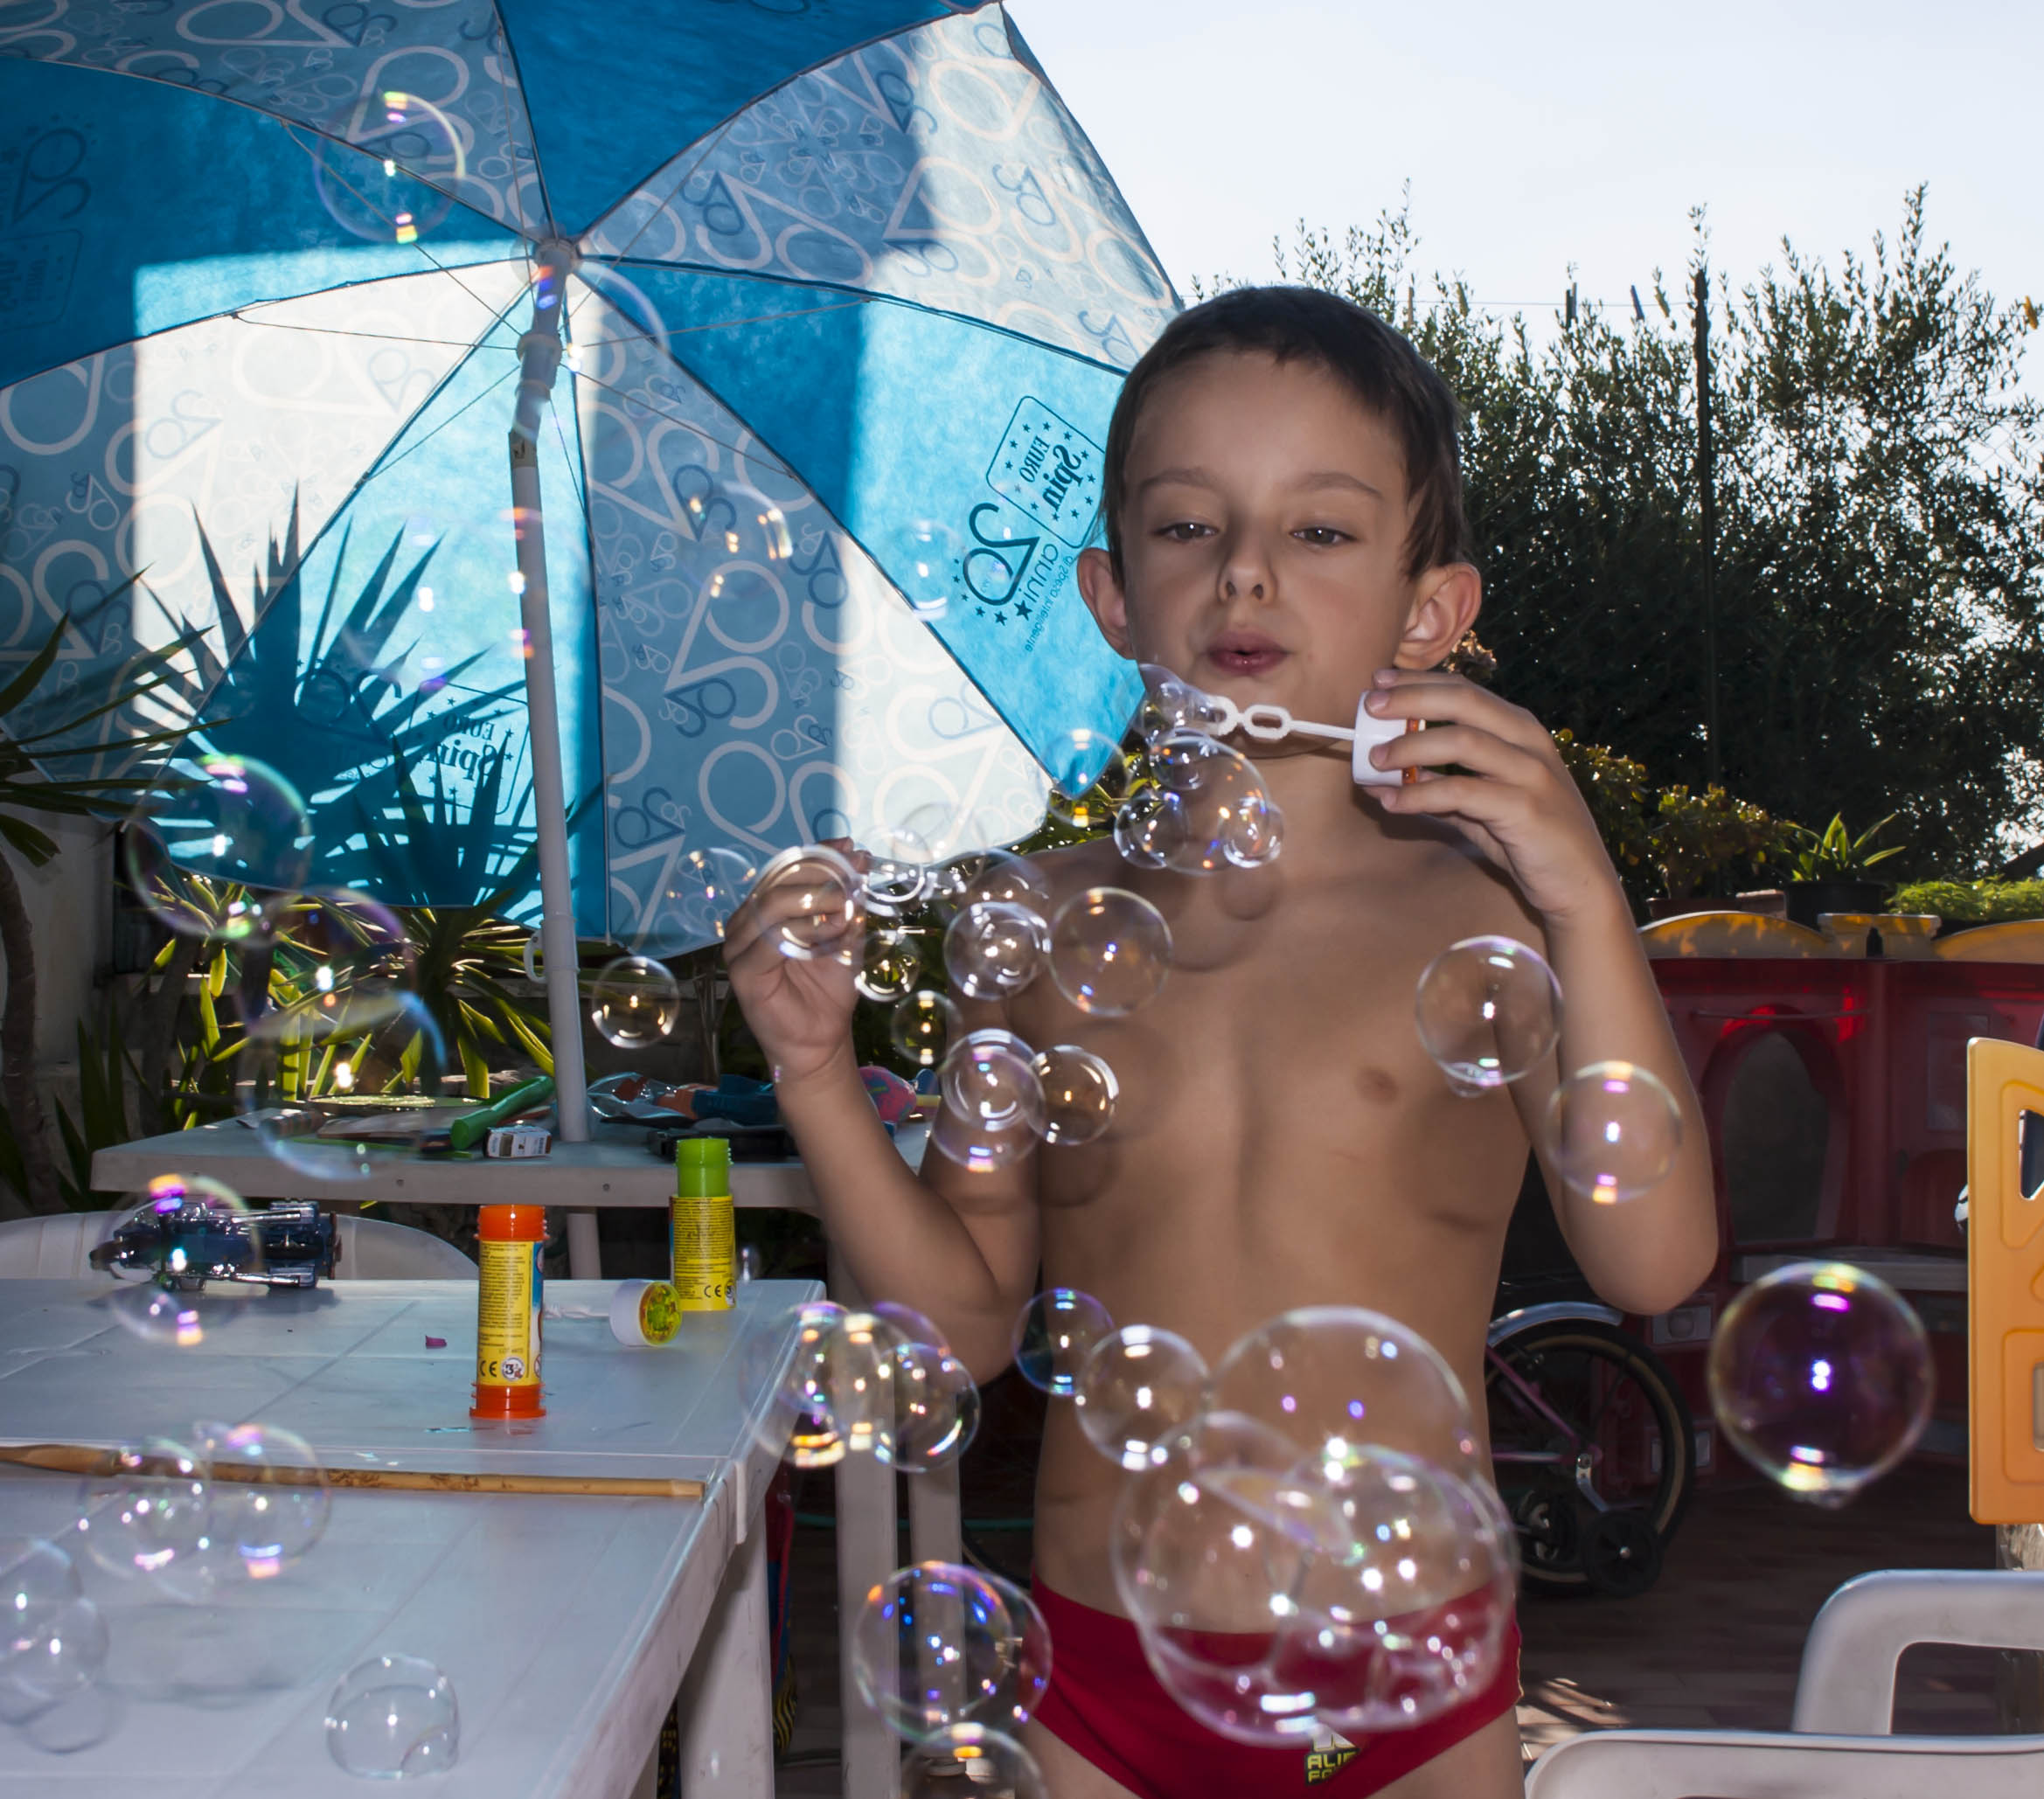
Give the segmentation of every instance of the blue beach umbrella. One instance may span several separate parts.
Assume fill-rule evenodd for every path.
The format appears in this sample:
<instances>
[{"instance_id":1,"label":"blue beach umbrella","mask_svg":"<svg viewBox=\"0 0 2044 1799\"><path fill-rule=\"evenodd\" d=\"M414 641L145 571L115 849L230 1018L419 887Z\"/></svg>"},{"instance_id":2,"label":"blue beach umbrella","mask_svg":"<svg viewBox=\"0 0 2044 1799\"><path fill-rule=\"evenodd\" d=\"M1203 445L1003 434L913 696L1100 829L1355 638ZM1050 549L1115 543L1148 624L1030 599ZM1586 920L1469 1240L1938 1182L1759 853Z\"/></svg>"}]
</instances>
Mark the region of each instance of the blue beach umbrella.
<instances>
[{"instance_id":1,"label":"blue beach umbrella","mask_svg":"<svg viewBox=\"0 0 2044 1799\"><path fill-rule=\"evenodd\" d=\"M617 0L598 8L514 0L294 6L254 0L0 0L0 661L25 662L61 623L61 651L22 729L120 697L168 649L172 677L80 728L102 773L162 753L135 740L179 729L188 749L255 755L290 778L313 816L313 885L367 886L391 901L462 904L490 892L535 839L549 967L572 970L576 928L666 955L704 941L679 876L686 851L731 844L756 860L796 842L943 817L958 842L1028 830L1069 732L1118 733L1139 684L1098 640L1072 580L1100 500L1104 429L1121 376L1178 302L1114 184L999 5L920 0ZM577 1038L572 984L553 991L557 1042Z\"/></svg>"}]
</instances>

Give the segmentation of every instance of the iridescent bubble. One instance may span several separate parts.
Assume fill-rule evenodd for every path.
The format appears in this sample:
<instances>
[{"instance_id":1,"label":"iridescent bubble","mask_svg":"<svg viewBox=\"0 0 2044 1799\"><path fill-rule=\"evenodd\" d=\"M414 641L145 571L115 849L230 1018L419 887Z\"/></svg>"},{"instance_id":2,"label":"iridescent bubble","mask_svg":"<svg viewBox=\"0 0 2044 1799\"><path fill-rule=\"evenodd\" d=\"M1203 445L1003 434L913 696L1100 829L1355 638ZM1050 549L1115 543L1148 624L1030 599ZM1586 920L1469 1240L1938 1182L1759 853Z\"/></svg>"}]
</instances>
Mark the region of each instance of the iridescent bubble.
<instances>
[{"instance_id":1,"label":"iridescent bubble","mask_svg":"<svg viewBox=\"0 0 2044 1799\"><path fill-rule=\"evenodd\" d=\"M900 1774L900 1799L955 1799L963 1792L974 1799L1048 1799L1048 1789L1038 1763L1019 1742L1005 1733L975 1724L946 1726L913 1744L904 1760Z\"/></svg>"},{"instance_id":2,"label":"iridescent bubble","mask_svg":"<svg viewBox=\"0 0 2044 1799\"><path fill-rule=\"evenodd\" d=\"M273 945L270 995L275 1011L302 1018L307 1034L326 1037L379 1030L400 1012L414 986L416 958L414 947L398 915L366 894L340 889L318 889L304 893L276 896L265 906L259 937Z\"/></svg>"},{"instance_id":3,"label":"iridescent bubble","mask_svg":"<svg viewBox=\"0 0 2044 1799\"><path fill-rule=\"evenodd\" d=\"M96 1605L84 1595L70 1556L47 1540L31 1538L0 1539L0 1698L7 1712L61 1700L93 1684L104 1664L108 1645L107 1628Z\"/></svg>"},{"instance_id":4,"label":"iridescent bubble","mask_svg":"<svg viewBox=\"0 0 2044 1799\"><path fill-rule=\"evenodd\" d=\"M1048 1680L1048 1639L1039 1619L1018 1621L991 1580L966 1566L928 1560L897 1571L871 1590L852 1627L852 1666L860 1697L898 1734L914 1742L953 1725L973 1724L1012 1730L1028 1719Z\"/></svg>"},{"instance_id":5,"label":"iridescent bubble","mask_svg":"<svg viewBox=\"0 0 2044 1799\"><path fill-rule=\"evenodd\" d=\"M1299 1456L1316 1462L1340 1462L1359 1445L1384 1447L1429 1462L1460 1477L1477 1471L1478 1455L1470 1407L1460 1380L1436 1351L1414 1330L1385 1316L1362 1308L1316 1306L1287 1312L1241 1338L1215 1367L1208 1387L1213 1408L1253 1419L1290 1441Z\"/></svg>"},{"instance_id":6,"label":"iridescent bubble","mask_svg":"<svg viewBox=\"0 0 2044 1799\"><path fill-rule=\"evenodd\" d=\"M1638 1197L1654 1187L1672 1167L1682 1141L1682 1113L1672 1092L1651 1070L1626 1061L1604 1061L1583 1068L1561 1083L1550 1098L1544 1122L1545 1146L1555 1167L1572 1187L1599 1205L1609 1205Z\"/></svg>"},{"instance_id":7,"label":"iridescent bubble","mask_svg":"<svg viewBox=\"0 0 2044 1799\"><path fill-rule=\"evenodd\" d=\"M753 898L777 948L784 955L799 960L834 958L850 962L856 956L864 920L861 879L851 862L834 850L818 844L783 851L767 865L754 888Z\"/></svg>"},{"instance_id":8,"label":"iridescent bubble","mask_svg":"<svg viewBox=\"0 0 2044 1799\"><path fill-rule=\"evenodd\" d=\"M1099 1139L1111 1125L1118 1099L1118 1083L1109 1064L1095 1053L1077 1045L1060 1044L1039 1053L1032 1063L1043 1094L1045 1113L1041 1134L1045 1143L1062 1147L1079 1147Z\"/></svg>"},{"instance_id":9,"label":"iridescent bubble","mask_svg":"<svg viewBox=\"0 0 2044 1799\"><path fill-rule=\"evenodd\" d=\"M931 848L914 828L904 824L884 826L871 835L865 845L867 864L863 876L862 896L868 915L891 919L905 918L922 906L933 880Z\"/></svg>"},{"instance_id":10,"label":"iridescent bubble","mask_svg":"<svg viewBox=\"0 0 2044 1799\"><path fill-rule=\"evenodd\" d=\"M1046 812L1051 818L1073 830L1095 832L1109 826L1130 790L1131 774L1126 757L1116 740L1082 726L1062 735L1048 752L1045 765L1051 784Z\"/></svg>"},{"instance_id":11,"label":"iridescent bubble","mask_svg":"<svg viewBox=\"0 0 2044 1799\"><path fill-rule=\"evenodd\" d=\"M1084 1362L1072 1392L1078 1420L1090 1442L1111 1460L1130 1471L1148 1466L1156 1452L1194 1421L1203 1408L1206 1366L1191 1344L1174 1332L1146 1325L1126 1326L1100 1339Z\"/></svg>"},{"instance_id":12,"label":"iridescent bubble","mask_svg":"<svg viewBox=\"0 0 2044 1799\"><path fill-rule=\"evenodd\" d=\"M1112 835L1122 858L1140 870L1160 871L1169 866L1171 855L1186 834L1182 803L1176 796L1151 783L1137 788L1115 812Z\"/></svg>"},{"instance_id":13,"label":"iridescent bubble","mask_svg":"<svg viewBox=\"0 0 2044 1799\"><path fill-rule=\"evenodd\" d=\"M1551 969L1538 952L1506 936L1480 936L1457 942L1429 963L1418 982L1415 1003L1418 1031L1422 1045L1458 1093L1475 1094L1519 1080L1552 1052L1559 1038L1562 994Z\"/></svg>"},{"instance_id":14,"label":"iridescent bubble","mask_svg":"<svg viewBox=\"0 0 2044 1799\"><path fill-rule=\"evenodd\" d=\"M1018 1163L1037 1148L1039 1137L1023 1122L1004 1128L991 1128L947 1106L940 1107L931 1124L927 1145L971 1173L987 1173Z\"/></svg>"},{"instance_id":15,"label":"iridescent bubble","mask_svg":"<svg viewBox=\"0 0 2044 1799\"><path fill-rule=\"evenodd\" d=\"M868 933L860 968L853 977L859 995L876 1003L888 1004L903 1001L912 994L921 970L921 958L914 936L904 930L874 930Z\"/></svg>"},{"instance_id":16,"label":"iridescent bubble","mask_svg":"<svg viewBox=\"0 0 2044 1799\"><path fill-rule=\"evenodd\" d=\"M1105 1308L1090 1295L1072 1288L1056 1288L1035 1295L1020 1311L1012 1328L1011 1341L1015 1367L1032 1386L1055 1397L1070 1397L1075 1393L1081 1374L1095 1347L1116 1329Z\"/></svg>"},{"instance_id":17,"label":"iridescent bubble","mask_svg":"<svg viewBox=\"0 0 2044 1799\"><path fill-rule=\"evenodd\" d=\"M1281 839L1281 825L1254 765L1237 752L1200 733L1182 730L1151 746L1148 764L1155 786L1138 844L1145 855L1161 857L1163 865L1181 873L1206 876L1232 863L1247 868L1262 865L1276 856ZM1123 830L1117 821L1117 844Z\"/></svg>"},{"instance_id":18,"label":"iridescent bubble","mask_svg":"<svg viewBox=\"0 0 2044 1799\"><path fill-rule=\"evenodd\" d=\"M315 189L324 209L344 230L368 241L407 245L434 234L451 213L454 193L467 175L460 134L440 109L420 97L391 89L365 94L315 140L312 155Z\"/></svg>"},{"instance_id":19,"label":"iridescent bubble","mask_svg":"<svg viewBox=\"0 0 2044 1799\"><path fill-rule=\"evenodd\" d=\"M209 1534L214 1545L233 1557L239 1571L253 1580L271 1579L303 1557L324 1534L331 1505L325 1470L309 1441L280 1426L205 1424L194 1427L191 1448L211 1466L212 1500Z\"/></svg>"},{"instance_id":20,"label":"iridescent bubble","mask_svg":"<svg viewBox=\"0 0 2044 1799\"><path fill-rule=\"evenodd\" d=\"M909 525L904 559L896 574L897 583L915 615L932 623L943 618L963 583L963 542L957 533L946 524L935 519L918 519Z\"/></svg>"},{"instance_id":21,"label":"iridescent bubble","mask_svg":"<svg viewBox=\"0 0 2044 1799\"><path fill-rule=\"evenodd\" d=\"M750 893L759 877L759 869L748 855L728 846L712 846L688 851L677 861L664 900L690 936L705 941L723 940L731 919Z\"/></svg>"},{"instance_id":22,"label":"iridescent bubble","mask_svg":"<svg viewBox=\"0 0 2044 1799\"><path fill-rule=\"evenodd\" d=\"M329 1754L337 1765L351 1775L384 1779L420 1777L440 1774L456 1764L459 1750L459 1710L454 1686L445 1673L428 1660L407 1655L386 1653L359 1664L338 1681L328 1700L324 1723Z\"/></svg>"},{"instance_id":23,"label":"iridescent bubble","mask_svg":"<svg viewBox=\"0 0 2044 1799\"><path fill-rule=\"evenodd\" d=\"M1745 1288L1726 1309L1711 1342L1707 1379L1714 1409L1728 1441L1750 1462L1793 1495L1826 1507L1839 1506L1899 1462L1913 1447L1930 1416L1936 1386L1928 1337L1915 1311L1888 1284L1867 1271L1842 1263L1806 1261L1779 1268Z\"/></svg>"},{"instance_id":24,"label":"iridescent bubble","mask_svg":"<svg viewBox=\"0 0 2044 1799\"><path fill-rule=\"evenodd\" d=\"M945 994L925 989L909 995L895 1006L890 1022L890 1038L895 1051L910 1065L922 1067L935 1066L942 1061L961 1025L959 1011Z\"/></svg>"},{"instance_id":25,"label":"iridescent bubble","mask_svg":"<svg viewBox=\"0 0 2044 1799\"><path fill-rule=\"evenodd\" d=\"M628 1050L647 1048L670 1036L679 1018L682 1001L678 980L663 962L641 955L627 955L611 962L600 972L590 991L589 1018L599 1035L614 1046Z\"/></svg>"},{"instance_id":26,"label":"iridescent bubble","mask_svg":"<svg viewBox=\"0 0 2044 1799\"><path fill-rule=\"evenodd\" d=\"M193 1348L212 1333L239 1321L264 1289L260 1284L236 1284L236 1273L259 1280L265 1268L261 1217L226 1184L203 1176L165 1175L153 1179L148 1189L114 1221L93 1261L124 1283L107 1301L119 1323L146 1341L173 1348Z\"/></svg>"},{"instance_id":27,"label":"iridescent bubble","mask_svg":"<svg viewBox=\"0 0 2044 1799\"><path fill-rule=\"evenodd\" d=\"M1049 967L1060 991L1079 1010L1101 1017L1124 1017L1156 998L1170 973L1171 935L1162 913L1144 898L1123 889L1099 886L1075 894L1059 908L1050 925Z\"/></svg>"},{"instance_id":28,"label":"iridescent bubble","mask_svg":"<svg viewBox=\"0 0 2044 1799\"><path fill-rule=\"evenodd\" d=\"M845 1308L825 1299L805 1304L792 1317L796 1339L792 1361L785 1372L778 1374L778 1347L763 1338L749 1351L747 1387L754 1388L778 1379L779 1385L758 1433L761 1444L799 1469L828 1468L842 1460L848 1449L847 1434L840 1426L833 1396L839 1374L850 1372L841 1365L834 1371L831 1359L844 1354L839 1326L847 1315Z\"/></svg>"},{"instance_id":29,"label":"iridescent bubble","mask_svg":"<svg viewBox=\"0 0 2044 1799\"><path fill-rule=\"evenodd\" d=\"M1002 849L983 849L952 855L938 864L932 872L929 898L940 917L948 921L972 904L989 901L1018 906L1041 917L1051 911L1052 893L1046 877L1025 858Z\"/></svg>"},{"instance_id":30,"label":"iridescent bubble","mask_svg":"<svg viewBox=\"0 0 2044 1799\"><path fill-rule=\"evenodd\" d=\"M160 1577L175 1569L183 1573L201 1566L212 1553L214 1497L209 1462L193 1448L170 1438L149 1438L112 1451L112 1474L84 1483L80 1489L77 1538L97 1565L123 1578Z\"/></svg>"},{"instance_id":31,"label":"iridescent bubble","mask_svg":"<svg viewBox=\"0 0 2044 1799\"><path fill-rule=\"evenodd\" d=\"M940 1068L940 1086L946 1107L968 1122L987 1131L1003 1132L1017 1128L1040 1136L1045 1125L1045 1098L1029 1046L1011 1032L995 1026L970 1032L949 1052Z\"/></svg>"},{"instance_id":32,"label":"iridescent bubble","mask_svg":"<svg viewBox=\"0 0 2044 1799\"><path fill-rule=\"evenodd\" d=\"M1145 698L1137 713L1137 727L1147 746L1153 748L1173 734L1185 731L1212 735L1225 723L1226 710L1212 698L1159 664L1145 663L1138 665L1145 687Z\"/></svg>"},{"instance_id":33,"label":"iridescent bubble","mask_svg":"<svg viewBox=\"0 0 2044 1799\"><path fill-rule=\"evenodd\" d=\"M890 1352L893 1364L891 1381L894 1412L889 1459L905 1473L920 1473L954 1463L965 1451L977 1432L981 1411L980 1394L968 1371L950 1353L923 1340L895 1344Z\"/></svg>"},{"instance_id":34,"label":"iridescent bubble","mask_svg":"<svg viewBox=\"0 0 2044 1799\"><path fill-rule=\"evenodd\" d=\"M302 889L311 871L313 837L306 805L287 777L253 758L214 754L171 763L160 786L138 805L121 834L126 881L136 897L166 927L180 934L246 942L266 941L263 907L272 893ZM244 897L231 889L254 890Z\"/></svg>"},{"instance_id":35,"label":"iridescent bubble","mask_svg":"<svg viewBox=\"0 0 2044 1799\"><path fill-rule=\"evenodd\" d=\"M448 1088L448 1057L441 1028L421 997L411 994L373 1029L357 1029L347 1013L333 1019L297 1009L275 1009L250 1021L234 1074L237 1111L268 1155L311 1183L349 1184L372 1177L393 1150L413 1148L446 1129L454 1115L475 1104Z\"/></svg>"},{"instance_id":36,"label":"iridescent bubble","mask_svg":"<svg viewBox=\"0 0 2044 1799\"><path fill-rule=\"evenodd\" d=\"M970 904L954 916L943 937L945 965L954 990L973 999L997 999L1022 990L1036 978L1049 950L1050 932L1040 914L1025 905L985 900Z\"/></svg>"}]
</instances>

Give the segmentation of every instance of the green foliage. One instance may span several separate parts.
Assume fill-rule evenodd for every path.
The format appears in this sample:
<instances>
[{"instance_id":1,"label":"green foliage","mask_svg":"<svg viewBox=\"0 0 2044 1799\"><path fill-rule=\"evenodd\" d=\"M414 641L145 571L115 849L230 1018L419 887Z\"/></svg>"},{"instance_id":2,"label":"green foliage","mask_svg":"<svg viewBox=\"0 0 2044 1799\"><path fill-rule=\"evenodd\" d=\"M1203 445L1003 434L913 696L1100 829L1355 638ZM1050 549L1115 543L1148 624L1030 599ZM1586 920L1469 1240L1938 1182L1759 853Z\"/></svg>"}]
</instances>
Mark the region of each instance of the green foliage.
<instances>
[{"instance_id":1,"label":"green foliage","mask_svg":"<svg viewBox=\"0 0 2044 1799\"><path fill-rule=\"evenodd\" d=\"M1999 860L1997 830L2024 820L2044 788L2044 407L2020 379L2027 320L2020 305L2002 306L1928 236L1921 189L1906 198L1900 231L1832 267L1783 244L1781 262L1738 289L1720 281L1711 308L1719 527L1715 559L1722 784L1777 816L1901 815L1916 857L1932 865L1982 869ZM1620 743L1663 777L1700 791L1707 781L1693 313L1688 293L1653 282L1642 320L1588 303L1537 344L1524 319L1486 316L1459 281L1414 274L1417 240L1403 209L1342 237L1302 229L1280 272L1368 304L1404 329L1457 391L1466 413L1463 455L1471 525L1487 591L1482 635L1498 657L1500 690L1586 743Z\"/></svg>"},{"instance_id":2,"label":"green foliage","mask_svg":"<svg viewBox=\"0 0 2044 1799\"><path fill-rule=\"evenodd\" d=\"M94 1152L131 1140L134 1134L129 1100L130 1079L139 1087L141 1075L126 1046L120 1019L109 997L98 1029L90 1030L81 1019L76 1027L80 1081L80 1112L76 1120L60 1101L57 1107L58 1124L69 1168L59 1173L59 1185L66 1205L73 1210L101 1210L119 1203L121 1193L92 1188L90 1167Z\"/></svg>"},{"instance_id":3,"label":"green foliage","mask_svg":"<svg viewBox=\"0 0 2044 1799\"><path fill-rule=\"evenodd\" d=\"M1822 833L1797 824L1786 824L1784 843L1793 879L1808 881L1866 879L1875 865L1903 851L1904 844L1874 849L1872 841L1896 818L1893 813L1855 837L1849 834L1841 815L1835 815Z\"/></svg>"},{"instance_id":4,"label":"green foliage","mask_svg":"<svg viewBox=\"0 0 2044 1799\"><path fill-rule=\"evenodd\" d=\"M1682 900L1693 896L1709 876L1728 869L1757 867L1778 851L1782 829L1762 809L1730 795L1715 785L1694 795L1679 784L1660 790L1656 798L1649 833L1652 856L1669 896Z\"/></svg>"},{"instance_id":5,"label":"green foliage","mask_svg":"<svg viewBox=\"0 0 2044 1799\"><path fill-rule=\"evenodd\" d=\"M2004 880L1985 879L1971 882L1934 880L1909 883L1896 889L1889 897L1888 908L1898 913L1934 914L1951 923L1971 924L2044 918L2044 879Z\"/></svg>"}]
</instances>

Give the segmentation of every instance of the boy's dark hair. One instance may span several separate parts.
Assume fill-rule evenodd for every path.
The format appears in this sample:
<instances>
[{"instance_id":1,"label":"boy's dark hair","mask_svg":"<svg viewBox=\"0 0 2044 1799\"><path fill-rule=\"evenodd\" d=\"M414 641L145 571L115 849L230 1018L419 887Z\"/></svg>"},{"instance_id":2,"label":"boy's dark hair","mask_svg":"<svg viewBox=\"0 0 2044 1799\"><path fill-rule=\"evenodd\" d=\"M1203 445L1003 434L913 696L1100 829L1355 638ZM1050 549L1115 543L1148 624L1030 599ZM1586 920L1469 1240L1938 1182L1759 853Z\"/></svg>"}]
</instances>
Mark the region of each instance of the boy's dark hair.
<instances>
[{"instance_id":1,"label":"boy's dark hair","mask_svg":"<svg viewBox=\"0 0 2044 1799\"><path fill-rule=\"evenodd\" d=\"M1369 309L1324 291L1298 286L1262 286L1227 290L1178 315L1130 372L1112 415L1105 451L1102 504L1108 546L1117 580L1123 575L1120 514L1126 497L1126 470L1134 430L1144 406L1158 381L1205 355L1220 351L1261 352L1282 363L1303 361L1321 366L1342 382L1363 406L1388 423L1400 445L1415 511L1404 556L1408 575L1470 558L1459 462L1459 409L1445 381L1406 338Z\"/></svg>"}]
</instances>

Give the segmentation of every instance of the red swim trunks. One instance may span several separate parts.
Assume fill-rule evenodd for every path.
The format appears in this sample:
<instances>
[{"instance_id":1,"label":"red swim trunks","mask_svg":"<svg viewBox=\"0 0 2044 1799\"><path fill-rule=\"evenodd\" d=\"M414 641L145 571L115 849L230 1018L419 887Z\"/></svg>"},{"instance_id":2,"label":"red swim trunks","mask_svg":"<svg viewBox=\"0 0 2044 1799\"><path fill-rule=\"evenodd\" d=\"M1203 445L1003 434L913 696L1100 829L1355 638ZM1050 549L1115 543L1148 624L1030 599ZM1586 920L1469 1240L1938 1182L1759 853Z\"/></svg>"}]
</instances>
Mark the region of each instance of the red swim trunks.
<instances>
[{"instance_id":1,"label":"red swim trunks","mask_svg":"<svg viewBox=\"0 0 2044 1799\"><path fill-rule=\"evenodd\" d=\"M1207 1730L1178 1705L1154 1677L1131 1622L1062 1597L1038 1580L1032 1592L1049 1629L1053 1649L1052 1681L1036 1712L1036 1720L1077 1754L1142 1799L1198 1799L1329 1791L1338 1799L1362 1799L1436 1758L1516 1705L1520 1636L1515 1621L1508 1628L1505 1654L1491 1684L1455 1710L1416 1728L1356 1739L1351 1746L1266 1749L1245 1746Z\"/></svg>"}]
</instances>

